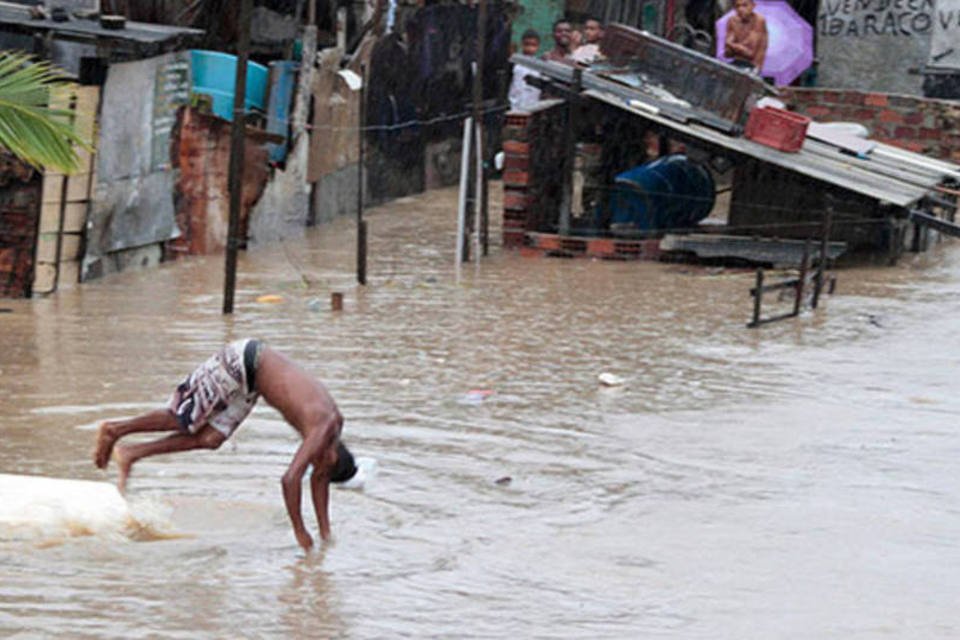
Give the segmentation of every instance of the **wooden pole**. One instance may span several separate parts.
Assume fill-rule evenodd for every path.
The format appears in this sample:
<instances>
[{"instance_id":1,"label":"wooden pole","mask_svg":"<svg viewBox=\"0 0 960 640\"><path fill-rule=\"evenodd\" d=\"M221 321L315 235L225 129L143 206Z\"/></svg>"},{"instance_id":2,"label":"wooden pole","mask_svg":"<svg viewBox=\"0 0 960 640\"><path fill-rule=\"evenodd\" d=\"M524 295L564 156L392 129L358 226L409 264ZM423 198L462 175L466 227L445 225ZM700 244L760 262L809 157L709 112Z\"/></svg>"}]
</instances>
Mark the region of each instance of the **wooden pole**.
<instances>
[{"instance_id":1,"label":"wooden pole","mask_svg":"<svg viewBox=\"0 0 960 640\"><path fill-rule=\"evenodd\" d=\"M229 218L226 254L223 314L231 314L233 310L236 275L237 252L240 239L238 238L240 222L244 160L244 142L246 78L250 44L250 28L253 0L241 0L239 22L238 21L239 35L237 50L236 74L228 181L229 191Z\"/></svg>"},{"instance_id":2,"label":"wooden pole","mask_svg":"<svg viewBox=\"0 0 960 640\"><path fill-rule=\"evenodd\" d=\"M754 292L753 318L748 327L755 327L759 326L760 322L762 299L763 291L764 272L762 268L758 268L756 272L756 280Z\"/></svg>"},{"instance_id":3,"label":"wooden pole","mask_svg":"<svg viewBox=\"0 0 960 640\"><path fill-rule=\"evenodd\" d=\"M484 131L482 110L483 102L483 89L487 11L487 0L478 0L477 10L476 53L476 62L473 87L473 120L476 133L475 137L476 151L475 155L476 169L476 184L474 198L474 231L476 235L475 248L477 262L482 254L487 255L486 243L483 239L485 234L485 223L483 219L486 208L485 195L486 190L484 166L484 147L482 137Z\"/></svg>"},{"instance_id":4,"label":"wooden pole","mask_svg":"<svg viewBox=\"0 0 960 640\"><path fill-rule=\"evenodd\" d=\"M359 284L366 285L367 259L367 230L366 223L363 219L364 136L365 112L365 95L366 81L365 64L361 64L361 74L362 81L359 93L360 104L359 109L358 136L358 168L357 209L357 278Z\"/></svg>"},{"instance_id":5,"label":"wooden pole","mask_svg":"<svg viewBox=\"0 0 960 640\"><path fill-rule=\"evenodd\" d=\"M828 259L829 239L831 231L832 220L834 209L832 195L827 194L826 199L827 204L824 216L823 231L813 297L811 306L815 310L818 306L819 298L824 286L824 280L826 265Z\"/></svg>"},{"instance_id":6,"label":"wooden pole","mask_svg":"<svg viewBox=\"0 0 960 640\"><path fill-rule=\"evenodd\" d=\"M811 243L810 238L807 238L804 247L796 289L794 305L792 316L798 316L801 310L806 282Z\"/></svg>"},{"instance_id":7,"label":"wooden pole","mask_svg":"<svg viewBox=\"0 0 960 640\"><path fill-rule=\"evenodd\" d=\"M570 230L570 223L572 207L573 189L573 176L576 152L576 114L580 91L582 87L582 69L576 68L573 74L573 94L568 100L568 117L565 135L565 143L563 173L563 188L558 229L559 235L567 235Z\"/></svg>"}]
</instances>

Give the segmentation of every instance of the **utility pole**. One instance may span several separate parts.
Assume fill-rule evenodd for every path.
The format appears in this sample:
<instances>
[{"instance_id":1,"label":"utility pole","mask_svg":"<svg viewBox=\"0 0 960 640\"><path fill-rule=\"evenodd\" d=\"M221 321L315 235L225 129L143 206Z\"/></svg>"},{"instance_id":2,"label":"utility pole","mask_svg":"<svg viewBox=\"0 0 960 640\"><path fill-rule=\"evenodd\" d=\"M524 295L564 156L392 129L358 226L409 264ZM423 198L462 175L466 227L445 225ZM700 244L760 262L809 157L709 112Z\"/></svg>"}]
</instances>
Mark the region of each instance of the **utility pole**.
<instances>
[{"instance_id":1,"label":"utility pole","mask_svg":"<svg viewBox=\"0 0 960 640\"><path fill-rule=\"evenodd\" d=\"M477 147L475 153L470 156L475 158L477 178L474 195L474 203L473 228L477 246L475 247L477 260L481 254L481 236L485 235L483 212L485 208L484 196L486 179L483 164L484 155L483 134L485 128L482 124L483 120L482 108L483 96L483 64L485 56L485 40L487 5L486 0L478 0L477 7L477 26L475 50L476 54L472 92L473 103L472 107L472 119L475 132L474 139Z\"/></svg>"},{"instance_id":2,"label":"utility pole","mask_svg":"<svg viewBox=\"0 0 960 640\"><path fill-rule=\"evenodd\" d=\"M244 158L244 144L246 76L250 44L250 28L253 0L241 0L238 30L237 61L228 181L229 191L229 218L226 254L223 314L233 313L234 296L236 281L236 270L242 195Z\"/></svg>"}]
</instances>

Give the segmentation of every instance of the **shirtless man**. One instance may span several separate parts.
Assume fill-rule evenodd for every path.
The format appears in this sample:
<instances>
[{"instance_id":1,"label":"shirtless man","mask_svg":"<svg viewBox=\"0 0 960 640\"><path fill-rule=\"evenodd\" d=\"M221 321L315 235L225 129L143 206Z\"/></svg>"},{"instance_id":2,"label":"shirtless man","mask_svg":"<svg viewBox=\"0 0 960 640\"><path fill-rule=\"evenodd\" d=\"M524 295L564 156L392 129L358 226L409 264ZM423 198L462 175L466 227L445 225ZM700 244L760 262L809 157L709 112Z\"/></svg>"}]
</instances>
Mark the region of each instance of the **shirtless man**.
<instances>
[{"instance_id":1,"label":"shirtless man","mask_svg":"<svg viewBox=\"0 0 960 640\"><path fill-rule=\"evenodd\" d=\"M571 23L565 19L559 19L554 23L553 30L553 36L555 43L554 48L543 55L544 60L568 64L572 64L570 57L572 49L572 37L573 31Z\"/></svg>"},{"instance_id":2,"label":"shirtless man","mask_svg":"<svg viewBox=\"0 0 960 640\"><path fill-rule=\"evenodd\" d=\"M330 535L328 508L330 482L346 482L356 474L357 469L352 455L340 441L343 419L327 389L318 381L291 360L257 340L247 339L228 344L199 367L178 386L167 407L131 419L104 422L99 426L94 461L97 467L105 469L113 452L119 468L118 488L123 492L133 464L144 457L196 449L218 449L250 413L260 396L281 413L287 422L301 434L303 440L282 479L282 489L286 507L297 541L304 550L312 548L313 540L305 528L301 512L301 484L308 467L313 466L310 482L313 504L322 540L328 540ZM114 446L117 440L132 432L177 432L147 443Z\"/></svg>"},{"instance_id":3,"label":"shirtless man","mask_svg":"<svg viewBox=\"0 0 960 640\"><path fill-rule=\"evenodd\" d=\"M734 0L735 15L728 20L724 52L725 56L733 59L731 63L735 66L759 73L763 66L768 44L768 35L765 19L754 11L755 5L754 0Z\"/></svg>"}]
</instances>

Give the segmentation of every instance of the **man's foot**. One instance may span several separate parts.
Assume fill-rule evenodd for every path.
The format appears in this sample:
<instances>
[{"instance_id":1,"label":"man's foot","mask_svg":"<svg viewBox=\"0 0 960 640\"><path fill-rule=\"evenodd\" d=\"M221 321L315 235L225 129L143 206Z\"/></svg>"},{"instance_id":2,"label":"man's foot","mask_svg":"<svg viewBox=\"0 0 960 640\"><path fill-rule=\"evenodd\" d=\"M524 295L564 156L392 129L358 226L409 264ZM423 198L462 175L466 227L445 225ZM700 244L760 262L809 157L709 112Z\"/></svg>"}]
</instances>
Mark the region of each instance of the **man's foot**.
<instances>
[{"instance_id":1,"label":"man's foot","mask_svg":"<svg viewBox=\"0 0 960 640\"><path fill-rule=\"evenodd\" d=\"M113 451L113 456L118 468L118 481L117 486L120 493L125 495L126 484L132 466L132 462L129 458L124 446L118 446Z\"/></svg>"},{"instance_id":2,"label":"man's foot","mask_svg":"<svg viewBox=\"0 0 960 640\"><path fill-rule=\"evenodd\" d=\"M114 444L117 438L113 430L111 423L105 421L100 424L96 442L96 448L94 454L94 462L97 467L101 469L105 469L109 462Z\"/></svg>"}]
</instances>

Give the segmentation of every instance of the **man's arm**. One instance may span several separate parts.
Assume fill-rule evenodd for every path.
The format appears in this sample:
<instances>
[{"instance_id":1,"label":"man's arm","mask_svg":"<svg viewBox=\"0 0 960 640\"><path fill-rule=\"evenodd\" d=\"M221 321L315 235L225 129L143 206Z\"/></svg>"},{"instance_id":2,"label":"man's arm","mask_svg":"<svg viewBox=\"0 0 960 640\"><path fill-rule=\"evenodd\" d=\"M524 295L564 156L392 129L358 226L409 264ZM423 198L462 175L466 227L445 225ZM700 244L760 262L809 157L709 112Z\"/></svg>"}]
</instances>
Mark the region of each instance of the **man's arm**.
<instances>
[{"instance_id":1,"label":"man's arm","mask_svg":"<svg viewBox=\"0 0 960 640\"><path fill-rule=\"evenodd\" d=\"M328 506L329 500L329 478L330 480L329 468L319 469L316 466L311 476L311 490L315 514L318 522L321 538L328 541L330 534L330 530Z\"/></svg>"},{"instance_id":2,"label":"man's arm","mask_svg":"<svg viewBox=\"0 0 960 640\"><path fill-rule=\"evenodd\" d=\"M309 550L313 545L313 541L306 529L301 515L301 486L303 477L309 465L318 458L319 454L328 449L336 431L336 425L332 421L313 431L306 437L295 455L282 480L282 486L285 504L297 541L305 550ZM321 535L325 540L329 535L329 523L325 533L321 522Z\"/></svg>"},{"instance_id":3,"label":"man's arm","mask_svg":"<svg viewBox=\"0 0 960 640\"><path fill-rule=\"evenodd\" d=\"M735 17L728 22L727 35L726 33L724 55L728 57L744 56L745 55L749 56L753 53L747 49L747 47L739 42L740 36L740 29L736 22L737 18Z\"/></svg>"},{"instance_id":4,"label":"man's arm","mask_svg":"<svg viewBox=\"0 0 960 640\"><path fill-rule=\"evenodd\" d=\"M768 31L766 23L762 16L758 15L759 23L759 35L757 47L754 59L754 64L759 72L764 63L768 45Z\"/></svg>"}]
</instances>

